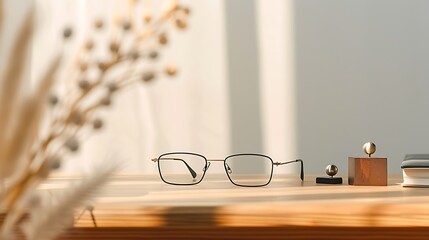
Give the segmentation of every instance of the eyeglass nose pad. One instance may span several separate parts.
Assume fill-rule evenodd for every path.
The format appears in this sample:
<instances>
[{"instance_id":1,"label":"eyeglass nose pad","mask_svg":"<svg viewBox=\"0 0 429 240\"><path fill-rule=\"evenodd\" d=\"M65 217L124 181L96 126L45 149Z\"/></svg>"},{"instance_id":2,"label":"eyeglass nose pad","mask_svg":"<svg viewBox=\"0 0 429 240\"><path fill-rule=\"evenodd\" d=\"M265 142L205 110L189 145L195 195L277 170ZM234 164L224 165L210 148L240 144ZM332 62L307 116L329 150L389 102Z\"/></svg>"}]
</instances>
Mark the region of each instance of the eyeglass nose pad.
<instances>
[{"instance_id":1,"label":"eyeglass nose pad","mask_svg":"<svg viewBox=\"0 0 429 240\"><path fill-rule=\"evenodd\" d=\"M207 171L211 164L210 162L207 162L207 165L203 168L203 172Z\"/></svg>"},{"instance_id":2,"label":"eyeglass nose pad","mask_svg":"<svg viewBox=\"0 0 429 240\"><path fill-rule=\"evenodd\" d=\"M226 162L225 164L228 174L232 174L232 170Z\"/></svg>"}]
</instances>

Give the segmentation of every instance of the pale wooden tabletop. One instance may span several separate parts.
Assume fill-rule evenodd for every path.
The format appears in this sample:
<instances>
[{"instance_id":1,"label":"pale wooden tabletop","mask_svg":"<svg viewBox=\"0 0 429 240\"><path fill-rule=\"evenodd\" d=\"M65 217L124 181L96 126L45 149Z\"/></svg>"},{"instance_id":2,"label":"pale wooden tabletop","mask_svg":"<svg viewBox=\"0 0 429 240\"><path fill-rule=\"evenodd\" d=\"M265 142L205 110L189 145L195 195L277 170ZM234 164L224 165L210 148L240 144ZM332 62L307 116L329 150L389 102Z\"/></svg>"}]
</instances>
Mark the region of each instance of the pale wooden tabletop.
<instances>
[{"instance_id":1,"label":"pale wooden tabletop","mask_svg":"<svg viewBox=\"0 0 429 240\"><path fill-rule=\"evenodd\" d=\"M425 227L429 226L429 188L405 188L401 186L402 177L390 177L388 186L347 186L347 179L343 177L345 183L341 185L325 185L315 184L315 176L306 176L306 180L302 183L296 175L289 175L285 177L274 176L271 184L265 187L247 188L234 186L224 175L209 175L200 184L192 186L174 186L163 183L157 175L117 175L99 195L94 204L94 214L99 227L159 227L190 224L197 226L246 227L258 226L271 227L281 226L344 227ZM50 190L67 187L70 177L56 177L48 181L42 188ZM93 227L90 215L86 213L75 223L75 227Z\"/></svg>"}]
</instances>

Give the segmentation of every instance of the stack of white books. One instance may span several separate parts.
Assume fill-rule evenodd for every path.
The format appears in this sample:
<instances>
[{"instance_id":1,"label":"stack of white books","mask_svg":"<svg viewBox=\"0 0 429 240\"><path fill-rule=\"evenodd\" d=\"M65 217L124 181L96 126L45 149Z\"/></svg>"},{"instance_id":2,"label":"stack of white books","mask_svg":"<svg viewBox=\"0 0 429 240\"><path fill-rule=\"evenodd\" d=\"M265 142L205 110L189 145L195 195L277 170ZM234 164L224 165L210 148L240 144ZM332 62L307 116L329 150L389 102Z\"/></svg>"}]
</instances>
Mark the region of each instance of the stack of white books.
<instances>
[{"instance_id":1,"label":"stack of white books","mask_svg":"<svg viewBox=\"0 0 429 240\"><path fill-rule=\"evenodd\" d=\"M405 156L405 157L401 165L403 172L403 182L402 186L407 187L429 187L429 154L409 154Z\"/></svg>"}]
</instances>

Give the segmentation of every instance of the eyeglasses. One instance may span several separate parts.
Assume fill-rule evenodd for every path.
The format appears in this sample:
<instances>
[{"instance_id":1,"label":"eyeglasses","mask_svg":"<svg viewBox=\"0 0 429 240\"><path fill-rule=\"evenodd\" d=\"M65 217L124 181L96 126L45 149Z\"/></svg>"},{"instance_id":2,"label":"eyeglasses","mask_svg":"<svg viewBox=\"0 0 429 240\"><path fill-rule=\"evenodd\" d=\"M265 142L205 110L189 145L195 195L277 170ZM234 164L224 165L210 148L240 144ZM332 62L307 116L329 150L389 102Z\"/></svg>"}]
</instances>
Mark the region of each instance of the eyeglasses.
<instances>
[{"instance_id":1,"label":"eyeglasses","mask_svg":"<svg viewBox=\"0 0 429 240\"><path fill-rule=\"evenodd\" d=\"M237 154L231 155L223 159L208 159L202 155L194 153L184 152L164 153L157 158L151 160L158 164L159 173L161 178L165 183L175 185L194 185L200 183L204 177L206 172L210 166L211 162L223 162L226 173L230 181L235 185L245 187L259 187L268 185L272 178L273 170L273 166L277 166L292 163L300 163L301 170L299 175L302 182L304 179L304 170L303 161L300 159L284 162L275 162L268 156L260 154Z\"/></svg>"}]
</instances>

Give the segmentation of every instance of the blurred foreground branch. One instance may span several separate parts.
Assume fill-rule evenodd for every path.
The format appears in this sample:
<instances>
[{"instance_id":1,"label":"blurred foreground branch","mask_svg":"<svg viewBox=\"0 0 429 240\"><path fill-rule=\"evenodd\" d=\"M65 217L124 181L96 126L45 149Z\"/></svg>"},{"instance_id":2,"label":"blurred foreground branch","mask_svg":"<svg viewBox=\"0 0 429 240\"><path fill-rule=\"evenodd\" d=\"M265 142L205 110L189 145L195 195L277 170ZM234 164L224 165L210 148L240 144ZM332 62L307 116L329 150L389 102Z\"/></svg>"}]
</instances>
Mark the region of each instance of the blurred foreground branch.
<instances>
[{"instance_id":1,"label":"blurred foreground branch","mask_svg":"<svg viewBox=\"0 0 429 240\"><path fill-rule=\"evenodd\" d=\"M51 91L53 83L65 81L57 78L62 65L62 51L57 54L33 92L23 90L26 83L24 73L26 68L25 64L33 30L33 14L30 13L15 40L5 73L0 79L0 211L5 217L0 224L0 239L9 239L13 237L16 227L21 226L27 239L51 239L73 224L73 210L85 200L96 189L103 184L116 167L111 167L95 173L87 180L54 198L43 199L36 188L47 178L52 171L60 168L66 156L79 150L82 144L81 136L102 129L105 121L97 115L98 110L111 106L115 94L137 82L150 82L160 75L174 76L177 72L176 67L171 65L160 68L152 66L160 55L159 50L169 43L168 31L172 26L177 29L186 29L189 9L173 1L166 9L156 16L141 8L138 1L133 1L129 6L133 14L115 16L114 20L98 19L91 23L94 34L105 35L101 38L89 37L82 43L75 62L67 69L71 69L70 80L73 88L60 97ZM73 28L64 28L62 34L65 42L72 41ZM42 131L44 121L48 122L48 132ZM0 0L0 28L2 23L2 5ZM107 31L107 24L113 24L111 31ZM50 117L43 113L50 107ZM107 53L102 56L97 55L97 51ZM99 42L94 39L104 39Z\"/></svg>"}]
</instances>

